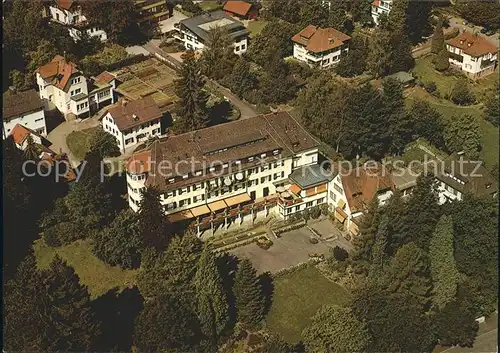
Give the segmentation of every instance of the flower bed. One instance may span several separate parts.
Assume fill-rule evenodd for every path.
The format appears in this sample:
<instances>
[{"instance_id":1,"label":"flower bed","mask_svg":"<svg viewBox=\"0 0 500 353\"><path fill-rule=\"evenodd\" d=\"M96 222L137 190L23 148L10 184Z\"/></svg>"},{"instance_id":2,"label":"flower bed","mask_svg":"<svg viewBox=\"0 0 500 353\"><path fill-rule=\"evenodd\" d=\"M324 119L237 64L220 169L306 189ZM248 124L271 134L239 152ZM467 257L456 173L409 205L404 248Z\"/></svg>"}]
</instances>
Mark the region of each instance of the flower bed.
<instances>
[{"instance_id":1,"label":"flower bed","mask_svg":"<svg viewBox=\"0 0 500 353\"><path fill-rule=\"evenodd\" d=\"M266 237L264 236L257 238L257 245L261 248L265 250L269 249L273 244L273 242Z\"/></svg>"}]
</instances>

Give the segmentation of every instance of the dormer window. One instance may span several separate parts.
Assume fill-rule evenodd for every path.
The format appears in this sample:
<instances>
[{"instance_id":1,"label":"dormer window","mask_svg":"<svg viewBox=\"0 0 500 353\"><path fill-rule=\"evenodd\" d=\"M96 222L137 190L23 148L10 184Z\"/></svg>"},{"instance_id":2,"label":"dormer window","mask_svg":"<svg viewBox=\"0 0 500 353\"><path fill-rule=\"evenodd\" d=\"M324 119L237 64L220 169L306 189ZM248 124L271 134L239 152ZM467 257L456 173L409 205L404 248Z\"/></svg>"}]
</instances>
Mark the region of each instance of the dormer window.
<instances>
[{"instance_id":1,"label":"dormer window","mask_svg":"<svg viewBox=\"0 0 500 353\"><path fill-rule=\"evenodd\" d=\"M469 42L467 44L468 47L471 47L473 43Z\"/></svg>"},{"instance_id":2,"label":"dormer window","mask_svg":"<svg viewBox=\"0 0 500 353\"><path fill-rule=\"evenodd\" d=\"M486 189L487 189L491 188L492 184L490 183L489 183L485 185Z\"/></svg>"},{"instance_id":3,"label":"dormer window","mask_svg":"<svg viewBox=\"0 0 500 353\"><path fill-rule=\"evenodd\" d=\"M462 39L460 40L460 44L464 44L465 41Z\"/></svg>"}]
</instances>

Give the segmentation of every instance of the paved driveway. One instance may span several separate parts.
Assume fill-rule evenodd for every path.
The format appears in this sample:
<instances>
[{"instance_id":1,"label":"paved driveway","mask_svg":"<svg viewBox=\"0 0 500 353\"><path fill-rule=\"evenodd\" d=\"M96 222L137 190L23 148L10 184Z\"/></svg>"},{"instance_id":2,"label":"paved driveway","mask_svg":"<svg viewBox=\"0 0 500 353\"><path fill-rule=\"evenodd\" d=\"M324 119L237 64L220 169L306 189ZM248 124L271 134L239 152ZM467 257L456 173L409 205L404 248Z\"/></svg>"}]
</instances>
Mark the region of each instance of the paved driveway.
<instances>
[{"instance_id":1,"label":"paved driveway","mask_svg":"<svg viewBox=\"0 0 500 353\"><path fill-rule=\"evenodd\" d=\"M171 31L174 30L174 24L188 17L186 16L180 12L174 9L173 14L173 16L163 21L159 22L159 25L162 33L166 33Z\"/></svg>"},{"instance_id":2,"label":"paved driveway","mask_svg":"<svg viewBox=\"0 0 500 353\"><path fill-rule=\"evenodd\" d=\"M330 249L337 245L343 246L338 240L326 241L321 241L316 244L311 244L309 240L314 235L305 227L282 234L280 238L276 239L272 239L273 244L269 250L263 250L254 243L228 251L239 257L246 257L251 260L258 273L269 271L275 272L298 264L309 260L309 253L320 253L326 255L330 254Z\"/></svg>"}]
</instances>

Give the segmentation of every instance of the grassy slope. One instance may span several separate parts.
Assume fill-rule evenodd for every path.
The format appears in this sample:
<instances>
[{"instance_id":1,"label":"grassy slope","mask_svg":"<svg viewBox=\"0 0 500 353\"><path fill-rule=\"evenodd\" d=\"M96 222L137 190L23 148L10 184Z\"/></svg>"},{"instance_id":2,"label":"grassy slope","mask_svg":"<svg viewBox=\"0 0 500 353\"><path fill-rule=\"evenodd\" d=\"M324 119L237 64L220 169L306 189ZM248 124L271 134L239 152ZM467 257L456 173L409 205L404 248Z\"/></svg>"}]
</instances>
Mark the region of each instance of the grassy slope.
<instances>
[{"instance_id":1,"label":"grassy slope","mask_svg":"<svg viewBox=\"0 0 500 353\"><path fill-rule=\"evenodd\" d=\"M267 23L267 21L263 20L252 20L254 21L250 21L248 25L248 29L251 37L255 37L256 35L260 34L263 29Z\"/></svg>"},{"instance_id":2,"label":"grassy slope","mask_svg":"<svg viewBox=\"0 0 500 353\"><path fill-rule=\"evenodd\" d=\"M135 284L135 278L138 270L124 270L118 267L113 267L108 265L101 261L92 254L90 241L86 240L81 240L59 248L53 248L48 246L41 240L37 240L33 246L39 268L47 268L52 260L56 253L71 266L74 268L82 283L87 286L92 297L95 298L105 293L111 289L117 287L121 289Z\"/></svg>"},{"instance_id":3,"label":"grassy slope","mask_svg":"<svg viewBox=\"0 0 500 353\"><path fill-rule=\"evenodd\" d=\"M291 342L297 342L301 340L301 331L310 323L310 319L322 305L329 304L336 304L343 305L349 296L349 293L342 287L326 279L315 267L311 266L297 271L275 280L274 287L273 303L266 321L269 329L280 334L287 340Z\"/></svg>"},{"instance_id":4,"label":"grassy slope","mask_svg":"<svg viewBox=\"0 0 500 353\"><path fill-rule=\"evenodd\" d=\"M89 148L89 140L93 132L97 131L97 129L101 129L101 127L96 127L88 129L79 131L74 131L69 134L66 139L66 142L73 156L79 160L83 160Z\"/></svg>"},{"instance_id":5,"label":"grassy slope","mask_svg":"<svg viewBox=\"0 0 500 353\"><path fill-rule=\"evenodd\" d=\"M410 96L406 98L406 103L408 106L417 98L426 100L437 110L442 114L445 119L449 119L456 115L467 114L478 117L481 126L483 150L481 152L481 158L485 163L487 168L491 168L498 162L499 156L499 130L494 126L483 118L483 113L480 105L468 106L463 107L457 106L446 100L438 100L419 87L415 87Z\"/></svg>"}]
</instances>

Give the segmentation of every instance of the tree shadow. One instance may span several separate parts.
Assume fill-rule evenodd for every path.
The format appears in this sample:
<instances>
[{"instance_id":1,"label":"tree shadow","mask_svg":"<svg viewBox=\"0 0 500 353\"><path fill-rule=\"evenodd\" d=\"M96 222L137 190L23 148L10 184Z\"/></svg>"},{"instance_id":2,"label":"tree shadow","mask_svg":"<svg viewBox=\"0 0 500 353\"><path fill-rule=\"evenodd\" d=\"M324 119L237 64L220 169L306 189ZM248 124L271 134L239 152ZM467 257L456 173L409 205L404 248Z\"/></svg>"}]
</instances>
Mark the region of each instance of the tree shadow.
<instances>
[{"instance_id":1,"label":"tree shadow","mask_svg":"<svg viewBox=\"0 0 500 353\"><path fill-rule=\"evenodd\" d=\"M125 191L127 190L126 179L124 175L120 175L120 173L116 173L107 179L105 186L105 191L111 195L112 208L118 212L128 207L127 200L123 196Z\"/></svg>"},{"instance_id":2,"label":"tree shadow","mask_svg":"<svg viewBox=\"0 0 500 353\"><path fill-rule=\"evenodd\" d=\"M209 114L210 122L211 125L215 125L224 123L228 122L231 116L233 108L229 102L225 100L215 103L210 109Z\"/></svg>"},{"instance_id":3,"label":"tree shadow","mask_svg":"<svg viewBox=\"0 0 500 353\"><path fill-rule=\"evenodd\" d=\"M270 272L264 272L266 273L262 273L259 277L259 281L261 285L262 291L265 301L264 311L264 315L267 315L271 309L274 292L274 287L273 278Z\"/></svg>"},{"instance_id":4,"label":"tree shadow","mask_svg":"<svg viewBox=\"0 0 500 353\"><path fill-rule=\"evenodd\" d=\"M130 288L126 288L120 292L118 288L115 287L93 301L93 307L98 319L102 322L101 330L101 334L96 345L97 351L106 352L114 351L119 352L127 352L131 351L135 319L143 308L143 299L137 287Z\"/></svg>"},{"instance_id":5,"label":"tree shadow","mask_svg":"<svg viewBox=\"0 0 500 353\"><path fill-rule=\"evenodd\" d=\"M238 258L235 256L228 253L224 253L223 255L217 258L217 265L219 269L223 283L224 290L227 295L230 321L231 323L235 324L237 319L236 306L236 299L233 292L234 279L237 268L238 262Z\"/></svg>"}]
</instances>

